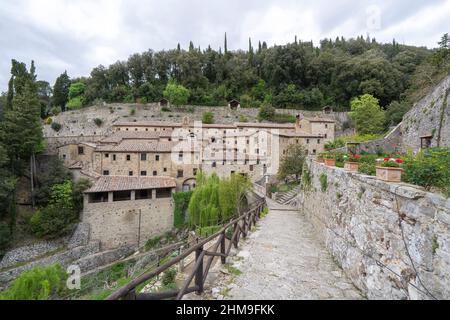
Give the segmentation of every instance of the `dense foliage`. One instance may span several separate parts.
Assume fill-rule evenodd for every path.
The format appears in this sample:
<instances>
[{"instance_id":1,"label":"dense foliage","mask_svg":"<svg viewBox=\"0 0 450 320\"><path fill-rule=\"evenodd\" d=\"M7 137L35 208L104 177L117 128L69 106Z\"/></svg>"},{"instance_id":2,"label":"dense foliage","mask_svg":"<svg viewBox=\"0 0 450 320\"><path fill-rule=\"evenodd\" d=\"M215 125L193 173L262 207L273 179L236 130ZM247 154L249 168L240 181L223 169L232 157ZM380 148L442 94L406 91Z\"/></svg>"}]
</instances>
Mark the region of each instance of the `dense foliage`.
<instances>
[{"instance_id":1,"label":"dense foliage","mask_svg":"<svg viewBox=\"0 0 450 320\"><path fill-rule=\"evenodd\" d=\"M178 192L173 194L174 204L174 227L177 228L181 228L185 226L187 222L186 215L189 203L193 192L191 191L187 191L189 192Z\"/></svg>"},{"instance_id":2,"label":"dense foliage","mask_svg":"<svg viewBox=\"0 0 450 320\"><path fill-rule=\"evenodd\" d=\"M247 178L235 173L229 178L220 179L216 174L207 177L200 173L197 176L197 186L192 195L188 206L189 218L189 224L193 227L207 227L216 226L224 222L239 213L241 207L245 197L246 192L250 189L251 185Z\"/></svg>"},{"instance_id":3,"label":"dense foliage","mask_svg":"<svg viewBox=\"0 0 450 320\"><path fill-rule=\"evenodd\" d=\"M384 112L380 107L378 99L369 94L366 94L359 97L355 98L351 101L351 109L350 116L355 123L356 129L359 134L374 134L383 132L385 128L385 116Z\"/></svg>"},{"instance_id":4,"label":"dense foliage","mask_svg":"<svg viewBox=\"0 0 450 320\"><path fill-rule=\"evenodd\" d=\"M263 103L271 103L278 107L317 110L328 104L335 105L338 110L348 109L350 100L354 97L364 94L371 94L379 99L381 107L386 107L393 101L406 99L404 93L412 84L416 70L424 61L430 60L433 52L424 48L401 45L395 41L385 44L367 38L345 39L341 37L334 40L324 38L317 47L311 42L296 41L288 44L269 47L263 41L255 49L250 41L248 50L228 51L214 50L209 46L203 50L197 48L191 43L188 50L184 50L179 46L175 49L156 52L152 50L134 54L126 61L119 61L107 67L101 65L93 69L87 78L73 79L73 83L81 82L85 84L84 92L79 96L70 97L72 106L89 105L97 101L115 102L156 101L164 96L177 106L187 103L197 105L224 105L232 98L240 99L243 107L258 107ZM433 66L426 66L426 73ZM440 51L444 57L445 51Z\"/></svg>"},{"instance_id":5,"label":"dense foliage","mask_svg":"<svg viewBox=\"0 0 450 320\"><path fill-rule=\"evenodd\" d=\"M65 286L66 275L59 264L55 264L47 267L36 267L30 270L24 272L12 283L11 287L0 294L0 300L47 300L50 298L55 297L64 290Z\"/></svg>"},{"instance_id":6,"label":"dense foliage","mask_svg":"<svg viewBox=\"0 0 450 320\"><path fill-rule=\"evenodd\" d=\"M415 156L411 154L407 157L404 166L403 164L404 172L404 181L407 182L425 187L428 190L433 187L442 190L446 195L450 197L450 148L430 148L432 149L427 149L420 152Z\"/></svg>"}]
</instances>

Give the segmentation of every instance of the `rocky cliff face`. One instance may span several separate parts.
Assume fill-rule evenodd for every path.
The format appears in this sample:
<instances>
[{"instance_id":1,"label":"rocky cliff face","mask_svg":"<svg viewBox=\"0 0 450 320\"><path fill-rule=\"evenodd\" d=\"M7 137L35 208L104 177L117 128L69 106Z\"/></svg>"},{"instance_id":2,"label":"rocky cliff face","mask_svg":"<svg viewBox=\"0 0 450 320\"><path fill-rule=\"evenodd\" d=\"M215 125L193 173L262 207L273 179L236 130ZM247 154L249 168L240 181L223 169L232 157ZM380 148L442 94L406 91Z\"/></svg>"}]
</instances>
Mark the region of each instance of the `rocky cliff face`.
<instances>
[{"instance_id":1,"label":"rocky cliff face","mask_svg":"<svg viewBox=\"0 0 450 320\"><path fill-rule=\"evenodd\" d=\"M412 109L404 116L402 124L402 147L403 151L412 150L417 151L421 146L421 137L427 136L431 136L431 147L440 146L450 147L450 74L425 97L414 105Z\"/></svg>"}]
</instances>

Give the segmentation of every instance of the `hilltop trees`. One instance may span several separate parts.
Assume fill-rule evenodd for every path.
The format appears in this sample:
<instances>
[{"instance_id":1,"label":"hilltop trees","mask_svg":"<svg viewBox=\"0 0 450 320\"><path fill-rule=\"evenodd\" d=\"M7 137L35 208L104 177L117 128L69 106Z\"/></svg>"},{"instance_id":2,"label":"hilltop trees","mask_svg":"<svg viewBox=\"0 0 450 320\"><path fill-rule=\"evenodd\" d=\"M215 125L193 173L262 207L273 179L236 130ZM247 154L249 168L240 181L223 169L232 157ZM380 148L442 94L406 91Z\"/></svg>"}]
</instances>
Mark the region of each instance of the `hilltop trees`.
<instances>
[{"instance_id":1,"label":"hilltop trees","mask_svg":"<svg viewBox=\"0 0 450 320\"><path fill-rule=\"evenodd\" d=\"M190 91L183 86L179 85L172 81L171 81L167 84L166 88L163 93L165 98L167 98L170 102L176 106L184 105L187 104L189 96L190 96Z\"/></svg>"},{"instance_id":2,"label":"hilltop trees","mask_svg":"<svg viewBox=\"0 0 450 320\"><path fill-rule=\"evenodd\" d=\"M266 103L272 103L275 107L319 110L326 104L334 104L337 110L348 110L351 98L365 94L373 94L379 101L383 109L393 101L403 99L402 95L409 86L417 67L433 54L431 50L398 44L395 40L391 43L383 44L361 37L354 39L337 38L336 40L323 39L317 47L311 42L295 41L286 45L269 47L265 42L258 44L258 48L253 48L251 38L247 50L230 51L228 41L225 35L223 50L216 51L209 46L203 50L191 42L186 50L178 46L174 49L156 52L149 50L141 54L134 54L126 61L119 61L108 67L100 66L93 69L89 77L73 80L85 84L85 90L76 101L76 107L92 104L96 100L111 102L155 101L165 96L176 105L190 104L195 105L225 105L230 99L235 98L243 100L242 106L258 107ZM181 91L182 102L173 101L172 96L177 100ZM180 85L187 90L174 90Z\"/></svg>"}]
</instances>

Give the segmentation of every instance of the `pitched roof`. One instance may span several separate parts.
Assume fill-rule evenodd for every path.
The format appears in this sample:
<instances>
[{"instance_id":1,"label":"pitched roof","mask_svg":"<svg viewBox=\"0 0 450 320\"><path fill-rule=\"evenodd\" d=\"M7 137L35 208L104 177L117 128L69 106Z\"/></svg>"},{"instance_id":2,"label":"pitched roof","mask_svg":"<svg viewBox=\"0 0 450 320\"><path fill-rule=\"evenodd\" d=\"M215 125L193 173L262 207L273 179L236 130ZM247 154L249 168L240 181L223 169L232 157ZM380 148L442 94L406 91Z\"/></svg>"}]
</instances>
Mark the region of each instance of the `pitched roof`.
<instances>
[{"instance_id":1,"label":"pitched roof","mask_svg":"<svg viewBox=\"0 0 450 320\"><path fill-rule=\"evenodd\" d=\"M171 152L175 142L163 141L157 141L134 139L130 139L128 140L122 140L119 144L115 145L104 145L97 147L96 151L103 152Z\"/></svg>"},{"instance_id":2,"label":"pitched roof","mask_svg":"<svg viewBox=\"0 0 450 320\"><path fill-rule=\"evenodd\" d=\"M235 124L238 127L248 127L253 128L251 127L258 128L267 128L290 129L294 129L296 125L292 124L288 124L268 123L259 123L239 122Z\"/></svg>"},{"instance_id":3,"label":"pitched roof","mask_svg":"<svg viewBox=\"0 0 450 320\"><path fill-rule=\"evenodd\" d=\"M176 187L176 182L175 178L158 176L152 177L140 177L118 176L101 176L95 183L92 187L85 191L85 193L108 192L117 191L141 190L145 189L168 188L172 188Z\"/></svg>"},{"instance_id":4,"label":"pitched roof","mask_svg":"<svg viewBox=\"0 0 450 320\"><path fill-rule=\"evenodd\" d=\"M120 121L122 122L117 122L112 125L115 126L128 126L145 127L149 126L150 127L180 127L183 125L180 123L171 122L159 121L146 121L132 122Z\"/></svg>"}]
</instances>

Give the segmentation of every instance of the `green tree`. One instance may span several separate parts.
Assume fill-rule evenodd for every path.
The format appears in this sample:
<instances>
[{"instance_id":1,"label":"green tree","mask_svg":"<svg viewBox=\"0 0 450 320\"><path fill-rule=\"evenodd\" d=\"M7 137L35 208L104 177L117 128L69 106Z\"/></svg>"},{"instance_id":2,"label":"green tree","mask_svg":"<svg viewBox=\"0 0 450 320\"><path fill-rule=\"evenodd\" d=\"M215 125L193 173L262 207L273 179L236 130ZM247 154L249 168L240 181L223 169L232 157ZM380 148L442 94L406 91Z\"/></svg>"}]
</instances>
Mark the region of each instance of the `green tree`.
<instances>
[{"instance_id":1,"label":"green tree","mask_svg":"<svg viewBox=\"0 0 450 320\"><path fill-rule=\"evenodd\" d=\"M69 90L69 95L68 93L69 100L67 104L68 109L73 110L79 109L83 107L84 101L84 94L86 89L86 85L82 82L75 82L70 85Z\"/></svg>"},{"instance_id":2,"label":"green tree","mask_svg":"<svg viewBox=\"0 0 450 320\"><path fill-rule=\"evenodd\" d=\"M410 107L408 103L405 101L392 101L387 108L386 113L386 121L388 126L392 126L396 125L401 122L405 113L409 111Z\"/></svg>"},{"instance_id":3,"label":"green tree","mask_svg":"<svg viewBox=\"0 0 450 320\"><path fill-rule=\"evenodd\" d=\"M58 77L55 82L53 89L53 105L61 108L61 111L65 111L66 105L68 103L69 99L69 90L71 83L69 76L67 75L67 71L66 71Z\"/></svg>"},{"instance_id":4,"label":"green tree","mask_svg":"<svg viewBox=\"0 0 450 320\"><path fill-rule=\"evenodd\" d=\"M205 112L204 114L203 112L202 119L202 123L205 124L213 124L214 122L214 114L211 112Z\"/></svg>"},{"instance_id":5,"label":"green tree","mask_svg":"<svg viewBox=\"0 0 450 320\"><path fill-rule=\"evenodd\" d=\"M350 115L355 124L357 132L360 134L372 134L379 133L383 132L384 128L385 120L385 114L379 105L379 100L369 94L366 94L359 97L355 98L351 101L351 111Z\"/></svg>"},{"instance_id":6,"label":"green tree","mask_svg":"<svg viewBox=\"0 0 450 320\"><path fill-rule=\"evenodd\" d=\"M47 300L63 291L65 287L65 283L67 276L59 264L55 264L47 267L36 267L30 270L24 272L12 283L11 287L0 294L0 300Z\"/></svg>"},{"instance_id":7,"label":"green tree","mask_svg":"<svg viewBox=\"0 0 450 320\"><path fill-rule=\"evenodd\" d=\"M164 97L168 99L170 102L176 106L179 106L187 104L190 95L190 91L188 89L181 85L176 84L176 83L171 81L167 84L166 88L163 92Z\"/></svg>"},{"instance_id":8,"label":"green tree","mask_svg":"<svg viewBox=\"0 0 450 320\"><path fill-rule=\"evenodd\" d=\"M298 144L290 144L286 150L286 152L281 159L278 174L278 179L283 180L291 176L295 176L296 181L301 177L304 163L307 155L307 151L302 145Z\"/></svg>"},{"instance_id":9,"label":"green tree","mask_svg":"<svg viewBox=\"0 0 450 320\"><path fill-rule=\"evenodd\" d=\"M269 121L274 119L276 114L276 109L270 105L268 104L261 106L258 114L258 118L260 121L265 120L269 120Z\"/></svg>"}]
</instances>

